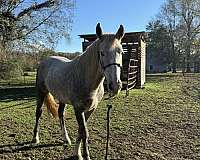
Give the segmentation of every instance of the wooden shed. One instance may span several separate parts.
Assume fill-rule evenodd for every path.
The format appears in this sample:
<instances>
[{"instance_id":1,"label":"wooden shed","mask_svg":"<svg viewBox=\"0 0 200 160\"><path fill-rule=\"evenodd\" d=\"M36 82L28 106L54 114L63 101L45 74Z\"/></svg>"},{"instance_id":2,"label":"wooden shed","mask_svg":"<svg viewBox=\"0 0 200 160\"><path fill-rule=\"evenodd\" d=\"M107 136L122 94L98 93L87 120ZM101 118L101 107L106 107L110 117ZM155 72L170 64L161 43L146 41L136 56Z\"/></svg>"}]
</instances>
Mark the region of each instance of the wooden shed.
<instances>
[{"instance_id":1,"label":"wooden shed","mask_svg":"<svg viewBox=\"0 0 200 160\"><path fill-rule=\"evenodd\" d=\"M145 32L127 32L129 33L125 33L125 35L122 40L122 45L124 53L123 56L123 65L122 74L121 78L123 82L123 89L126 89L128 95L128 91L133 88L143 88L145 83L145 76L146 66L145 68L146 62L145 63L146 57L146 49L145 36ZM83 39L82 46L82 50L85 51L85 50L92 42L96 40L96 34L87 34L83 35L79 35L81 39L82 37Z\"/></svg>"}]
</instances>

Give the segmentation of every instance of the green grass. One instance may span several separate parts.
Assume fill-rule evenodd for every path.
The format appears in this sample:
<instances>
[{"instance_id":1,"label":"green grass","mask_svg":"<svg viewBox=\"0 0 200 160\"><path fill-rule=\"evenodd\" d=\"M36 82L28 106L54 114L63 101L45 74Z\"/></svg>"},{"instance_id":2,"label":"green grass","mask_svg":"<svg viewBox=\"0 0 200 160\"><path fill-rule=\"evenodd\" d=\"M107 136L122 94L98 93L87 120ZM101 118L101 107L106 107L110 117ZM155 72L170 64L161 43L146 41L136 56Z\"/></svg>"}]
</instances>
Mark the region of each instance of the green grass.
<instances>
[{"instance_id":1,"label":"green grass","mask_svg":"<svg viewBox=\"0 0 200 160\"><path fill-rule=\"evenodd\" d=\"M131 90L129 96L125 97L124 91L117 97L111 101L106 100L102 101L89 121L88 125L90 136L89 142L90 148L91 159L95 159L100 160L104 159L105 154L106 134L106 119L107 105L112 103L113 107L111 111L110 138L109 159L137 160L200 160L200 75L191 75L184 77L178 74L174 75L170 74L155 74L147 76L147 82L144 89L137 89ZM40 127L40 145L32 146L28 143L32 140L32 132L35 121L35 90L33 87L27 88L14 88L0 89L0 159L62 159L63 155L62 139L58 120L52 119L48 112L44 109ZM67 153L69 157L72 155L73 145L75 141L77 130L77 124L74 115L73 110L71 106L67 106L65 114L66 116L66 123L68 131L72 140L72 146L69 146Z\"/></svg>"},{"instance_id":2,"label":"green grass","mask_svg":"<svg viewBox=\"0 0 200 160\"><path fill-rule=\"evenodd\" d=\"M10 80L0 80L0 88L10 87L23 86L34 86L35 84L35 80L36 72L26 72L26 76L21 76L9 79Z\"/></svg>"}]
</instances>

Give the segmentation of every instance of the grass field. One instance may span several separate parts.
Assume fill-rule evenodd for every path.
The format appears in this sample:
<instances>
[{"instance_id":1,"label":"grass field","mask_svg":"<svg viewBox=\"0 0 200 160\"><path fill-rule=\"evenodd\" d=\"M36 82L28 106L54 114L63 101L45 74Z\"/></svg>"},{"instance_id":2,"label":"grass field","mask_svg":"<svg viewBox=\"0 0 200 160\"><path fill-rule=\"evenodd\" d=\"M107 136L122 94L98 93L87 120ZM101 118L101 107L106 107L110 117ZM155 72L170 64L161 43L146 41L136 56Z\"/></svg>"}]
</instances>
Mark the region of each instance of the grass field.
<instances>
[{"instance_id":1,"label":"grass field","mask_svg":"<svg viewBox=\"0 0 200 160\"><path fill-rule=\"evenodd\" d=\"M26 76L21 76L16 78L12 78L8 80L0 80L0 88L12 88L18 86L18 87L21 86L34 86L35 84L35 80L36 72L25 72L24 75Z\"/></svg>"},{"instance_id":2,"label":"grass field","mask_svg":"<svg viewBox=\"0 0 200 160\"><path fill-rule=\"evenodd\" d=\"M112 101L113 109L111 110L110 139L109 159L134 160L200 160L200 75L191 75L184 77L180 75L164 74L147 75L147 82L144 89L135 89L130 91L130 95L126 98L124 91ZM48 112L44 109L40 127L40 144L34 146L29 144L32 138L32 132L35 120L35 91L34 87L23 87L7 88L3 87L0 91L0 159L63 159L63 154L62 139L58 120L52 119ZM90 136L89 142L91 159L103 160L105 155L106 133L106 115L107 109L106 105L112 102L104 100L100 104L95 112L92 116L88 124ZM77 130L77 126L72 107L67 105L65 114L68 131L72 141L72 146L68 146L68 156L70 157L72 153L73 145L75 141Z\"/></svg>"}]
</instances>

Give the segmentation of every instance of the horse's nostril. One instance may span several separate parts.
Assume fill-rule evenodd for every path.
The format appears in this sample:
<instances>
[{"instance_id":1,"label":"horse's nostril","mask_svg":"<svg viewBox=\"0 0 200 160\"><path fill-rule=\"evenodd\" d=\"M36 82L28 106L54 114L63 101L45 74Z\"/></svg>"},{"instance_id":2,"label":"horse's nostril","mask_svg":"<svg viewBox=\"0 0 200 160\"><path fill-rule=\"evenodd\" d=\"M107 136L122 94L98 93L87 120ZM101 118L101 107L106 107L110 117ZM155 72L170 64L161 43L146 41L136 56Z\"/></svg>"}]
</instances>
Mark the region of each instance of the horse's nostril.
<instances>
[{"instance_id":1,"label":"horse's nostril","mask_svg":"<svg viewBox=\"0 0 200 160\"><path fill-rule=\"evenodd\" d=\"M109 89L112 90L113 90L113 84L111 83L109 83Z\"/></svg>"}]
</instances>

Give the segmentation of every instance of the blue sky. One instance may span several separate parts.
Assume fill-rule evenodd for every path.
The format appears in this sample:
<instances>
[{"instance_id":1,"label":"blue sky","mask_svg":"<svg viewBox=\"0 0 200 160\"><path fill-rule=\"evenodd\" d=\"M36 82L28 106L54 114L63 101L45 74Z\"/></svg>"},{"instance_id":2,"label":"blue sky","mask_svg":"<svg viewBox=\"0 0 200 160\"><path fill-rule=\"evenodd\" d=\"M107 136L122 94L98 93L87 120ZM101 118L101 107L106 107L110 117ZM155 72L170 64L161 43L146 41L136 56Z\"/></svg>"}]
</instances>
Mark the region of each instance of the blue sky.
<instances>
[{"instance_id":1,"label":"blue sky","mask_svg":"<svg viewBox=\"0 0 200 160\"><path fill-rule=\"evenodd\" d=\"M116 32L120 24L123 24L125 28L125 32L145 31L146 26L150 20L154 18L154 16L158 13L161 6L165 0L76 0L76 7L74 11L75 16L73 20L74 21L72 30L70 34L72 40L68 41L61 39L56 49L58 51L67 52L71 52L82 51L81 46L82 40L77 36L81 34L95 33L95 28L97 23L100 22L102 28L104 32Z\"/></svg>"}]
</instances>

